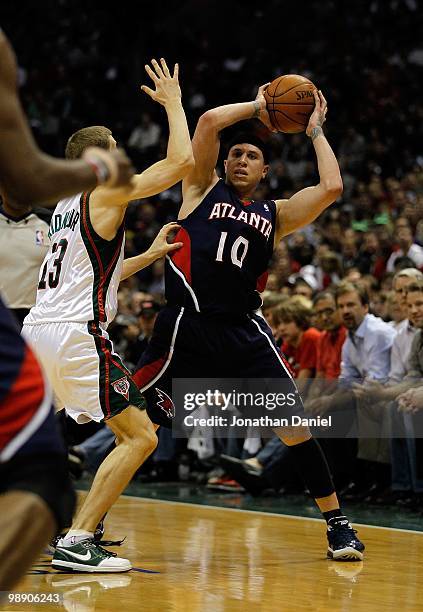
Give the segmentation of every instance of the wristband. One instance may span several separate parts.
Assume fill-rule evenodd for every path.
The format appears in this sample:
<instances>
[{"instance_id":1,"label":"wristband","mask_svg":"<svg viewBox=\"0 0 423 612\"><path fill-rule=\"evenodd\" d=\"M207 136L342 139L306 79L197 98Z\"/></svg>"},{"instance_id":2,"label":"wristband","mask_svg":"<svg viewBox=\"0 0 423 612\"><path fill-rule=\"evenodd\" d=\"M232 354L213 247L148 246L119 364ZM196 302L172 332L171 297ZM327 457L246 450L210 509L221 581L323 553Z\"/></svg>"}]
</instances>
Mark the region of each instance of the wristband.
<instances>
[{"instance_id":1,"label":"wristband","mask_svg":"<svg viewBox=\"0 0 423 612\"><path fill-rule=\"evenodd\" d=\"M101 148L97 147L88 147L83 153L82 158L91 168L94 172L97 178L98 185L113 186L115 183L118 176L118 171L117 164L113 157L108 152Z\"/></svg>"},{"instance_id":2,"label":"wristband","mask_svg":"<svg viewBox=\"0 0 423 612\"><path fill-rule=\"evenodd\" d=\"M95 174L97 178L97 184L103 184L107 181L109 177L109 173L106 165L99 159L94 157L95 156L85 157L84 161L91 167Z\"/></svg>"}]
</instances>

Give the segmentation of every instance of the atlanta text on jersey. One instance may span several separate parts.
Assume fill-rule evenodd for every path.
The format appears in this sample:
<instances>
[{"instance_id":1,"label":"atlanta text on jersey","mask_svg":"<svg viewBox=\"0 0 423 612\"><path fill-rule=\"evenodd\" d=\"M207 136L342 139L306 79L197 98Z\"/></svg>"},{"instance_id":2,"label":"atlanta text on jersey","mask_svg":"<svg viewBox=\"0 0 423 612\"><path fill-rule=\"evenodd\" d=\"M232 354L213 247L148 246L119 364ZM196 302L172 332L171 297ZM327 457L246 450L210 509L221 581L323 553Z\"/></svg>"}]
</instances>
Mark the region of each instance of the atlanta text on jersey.
<instances>
[{"instance_id":1,"label":"atlanta text on jersey","mask_svg":"<svg viewBox=\"0 0 423 612\"><path fill-rule=\"evenodd\" d=\"M256 212L250 212L244 211L238 212L234 206L228 203L223 203L219 202L214 204L212 211L209 216L209 220L225 218L228 218L246 223L259 231L264 235L267 240L270 237L272 229L272 225L270 221Z\"/></svg>"}]
</instances>

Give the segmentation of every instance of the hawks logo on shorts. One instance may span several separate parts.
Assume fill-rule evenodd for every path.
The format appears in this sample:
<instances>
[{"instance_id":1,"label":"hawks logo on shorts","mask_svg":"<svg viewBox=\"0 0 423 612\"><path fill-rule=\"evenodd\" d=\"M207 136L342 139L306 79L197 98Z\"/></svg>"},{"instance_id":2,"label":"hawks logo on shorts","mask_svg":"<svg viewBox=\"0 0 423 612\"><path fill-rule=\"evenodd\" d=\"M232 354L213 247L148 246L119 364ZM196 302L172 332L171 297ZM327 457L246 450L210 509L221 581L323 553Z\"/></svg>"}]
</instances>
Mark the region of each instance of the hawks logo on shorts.
<instances>
[{"instance_id":1,"label":"hawks logo on shorts","mask_svg":"<svg viewBox=\"0 0 423 612\"><path fill-rule=\"evenodd\" d=\"M130 384L127 377L125 376L111 383L115 391L125 397L125 399L129 401L129 394Z\"/></svg>"},{"instance_id":2,"label":"hawks logo on shorts","mask_svg":"<svg viewBox=\"0 0 423 612\"><path fill-rule=\"evenodd\" d=\"M175 406L171 398L163 391L157 388L154 388L159 398L157 402L157 406L163 410L168 418L175 418Z\"/></svg>"}]
</instances>

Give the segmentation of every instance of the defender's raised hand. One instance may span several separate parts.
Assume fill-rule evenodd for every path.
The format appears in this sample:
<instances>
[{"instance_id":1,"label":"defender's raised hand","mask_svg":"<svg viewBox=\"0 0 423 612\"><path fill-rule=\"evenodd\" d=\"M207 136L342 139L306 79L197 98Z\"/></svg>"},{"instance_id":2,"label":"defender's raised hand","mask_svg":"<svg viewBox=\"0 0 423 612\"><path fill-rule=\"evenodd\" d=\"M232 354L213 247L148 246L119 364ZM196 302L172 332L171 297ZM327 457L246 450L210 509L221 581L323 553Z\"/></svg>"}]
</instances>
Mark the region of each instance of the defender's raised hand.
<instances>
[{"instance_id":1,"label":"defender's raised hand","mask_svg":"<svg viewBox=\"0 0 423 612\"><path fill-rule=\"evenodd\" d=\"M170 73L165 60L161 57L160 64L154 59L150 60L154 70L149 65L145 65L145 70L152 80L156 89L154 90L144 85L141 86L141 90L148 94L153 100L165 106L172 102L181 100L181 92L178 79L179 69L179 65L175 63L173 75L172 77Z\"/></svg>"},{"instance_id":2,"label":"defender's raised hand","mask_svg":"<svg viewBox=\"0 0 423 612\"><path fill-rule=\"evenodd\" d=\"M171 222L164 225L159 232L151 245L148 250L147 253L152 256L155 260L165 256L166 255L171 252L177 250L183 246L183 243L181 242L168 243L167 240L173 232L180 228L179 224L175 222Z\"/></svg>"}]
</instances>

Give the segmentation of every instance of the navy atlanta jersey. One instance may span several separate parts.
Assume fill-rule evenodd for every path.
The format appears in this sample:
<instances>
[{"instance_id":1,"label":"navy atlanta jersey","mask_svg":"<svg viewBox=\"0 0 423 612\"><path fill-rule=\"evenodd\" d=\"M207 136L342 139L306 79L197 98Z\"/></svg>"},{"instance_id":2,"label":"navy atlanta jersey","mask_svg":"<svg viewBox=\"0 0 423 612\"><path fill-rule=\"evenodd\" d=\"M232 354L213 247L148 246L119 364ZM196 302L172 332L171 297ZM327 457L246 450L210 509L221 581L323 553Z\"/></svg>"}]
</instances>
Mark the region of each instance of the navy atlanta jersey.
<instances>
[{"instance_id":1,"label":"navy atlanta jersey","mask_svg":"<svg viewBox=\"0 0 423 612\"><path fill-rule=\"evenodd\" d=\"M183 242L183 247L166 257L166 297L169 305L185 306L187 309L212 315L226 313L241 314L250 312L260 307L261 303L259 293L266 285L268 264L273 252L276 212L276 203L272 200L243 202L231 187L227 185L220 179L192 213L186 219L177 222L182 226L174 240Z\"/></svg>"}]
</instances>

